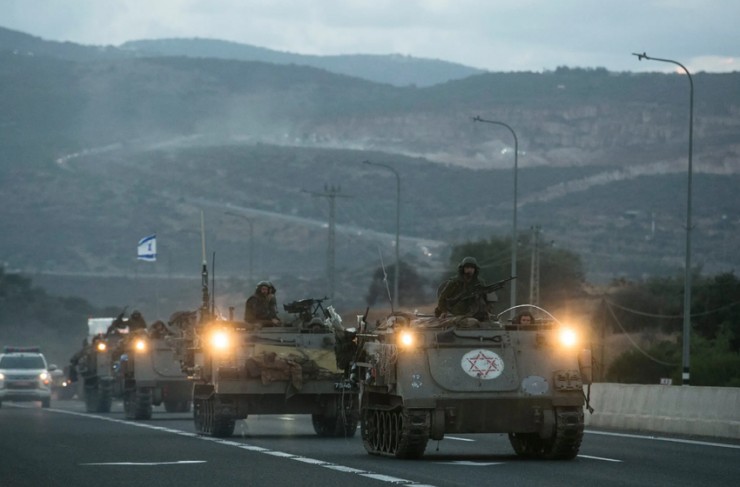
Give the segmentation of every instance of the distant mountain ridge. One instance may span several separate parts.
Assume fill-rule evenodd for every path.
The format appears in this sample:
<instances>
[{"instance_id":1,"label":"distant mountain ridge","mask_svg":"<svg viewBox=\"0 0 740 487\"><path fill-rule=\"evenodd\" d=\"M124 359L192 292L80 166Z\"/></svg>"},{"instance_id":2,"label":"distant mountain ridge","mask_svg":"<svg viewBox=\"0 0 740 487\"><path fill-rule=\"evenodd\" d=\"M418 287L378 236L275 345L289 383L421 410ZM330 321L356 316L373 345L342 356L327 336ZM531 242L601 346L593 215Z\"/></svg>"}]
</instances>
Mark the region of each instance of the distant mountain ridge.
<instances>
[{"instance_id":1,"label":"distant mountain ridge","mask_svg":"<svg viewBox=\"0 0 740 487\"><path fill-rule=\"evenodd\" d=\"M309 66L339 74L396 86L413 86L426 87L486 72L485 71L455 63L439 60L418 58L396 54L384 55L368 55L364 54L325 56L306 55L279 51L251 45L212 39L182 39L136 40L127 42L119 46L89 46L66 42L50 41L24 33L0 27L0 47L21 53L30 53L75 61L107 60L128 58L181 56L197 58L209 58L242 61L255 61L275 64Z\"/></svg>"},{"instance_id":2,"label":"distant mountain ridge","mask_svg":"<svg viewBox=\"0 0 740 487\"><path fill-rule=\"evenodd\" d=\"M147 55L154 53L167 56L181 56L228 59L246 61L257 61L278 64L290 64L310 66L336 73L361 78L375 82L403 86L415 85L421 87L430 86L482 73L486 71L455 63L433 59L426 59L396 54L386 55L374 55L362 54L319 56L277 51L260 47L232 42L212 39L176 39L138 40L124 43L119 47Z\"/></svg>"}]
</instances>

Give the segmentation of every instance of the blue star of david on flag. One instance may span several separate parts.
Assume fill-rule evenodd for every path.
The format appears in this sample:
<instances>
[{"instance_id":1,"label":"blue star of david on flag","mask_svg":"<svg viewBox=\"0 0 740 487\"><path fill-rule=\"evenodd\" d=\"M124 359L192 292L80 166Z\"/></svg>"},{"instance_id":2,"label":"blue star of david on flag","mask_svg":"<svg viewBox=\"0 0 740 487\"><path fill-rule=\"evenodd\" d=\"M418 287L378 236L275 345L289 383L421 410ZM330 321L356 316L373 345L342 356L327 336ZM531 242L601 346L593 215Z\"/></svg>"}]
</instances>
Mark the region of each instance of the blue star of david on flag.
<instances>
[{"instance_id":1,"label":"blue star of david on flag","mask_svg":"<svg viewBox=\"0 0 740 487\"><path fill-rule=\"evenodd\" d=\"M152 234L139 240L137 250L137 259L152 262L156 261L156 234Z\"/></svg>"}]
</instances>

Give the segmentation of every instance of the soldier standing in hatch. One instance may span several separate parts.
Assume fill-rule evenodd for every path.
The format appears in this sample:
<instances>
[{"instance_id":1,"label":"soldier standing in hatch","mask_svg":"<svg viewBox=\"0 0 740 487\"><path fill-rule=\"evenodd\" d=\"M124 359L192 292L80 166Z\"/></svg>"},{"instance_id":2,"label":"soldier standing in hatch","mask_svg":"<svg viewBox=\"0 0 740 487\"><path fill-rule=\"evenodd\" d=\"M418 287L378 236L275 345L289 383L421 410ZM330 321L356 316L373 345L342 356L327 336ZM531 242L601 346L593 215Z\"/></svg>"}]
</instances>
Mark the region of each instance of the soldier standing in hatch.
<instances>
[{"instance_id":1,"label":"soldier standing in hatch","mask_svg":"<svg viewBox=\"0 0 740 487\"><path fill-rule=\"evenodd\" d=\"M458 274L441 285L438 295L438 303L435 309L435 316L445 318L452 315L457 316L465 316L483 320L487 318L487 304L485 295L465 294L477 287L485 286L485 282L479 277L479 267L475 258L469 256L462 259L458 267Z\"/></svg>"},{"instance_id":2,"label":"soldier standing in hatch","mask_svg":"<svg viewBox=\"0 0 740 487\"><path fill-rule=\"evenodd\" d=\"M127 323L130 332L134 332L140 330L146 330L147 325L141 313L137 310L132 312L132 313Z\"/></svg>"},{"instance_id":3,"label":"soldier standing in hatch","mask_svg":"<svg viewBox=\"0 0 740 487\"><path fill-rule=\"evenodd\" d=\"M275 295L277 289L268 281L260 281L256 286L255 293L246 300L244 318L245 322L258 323L264 326L276 326L281 323L277 315L277 307Z\"/></svg>"}]
</instances>

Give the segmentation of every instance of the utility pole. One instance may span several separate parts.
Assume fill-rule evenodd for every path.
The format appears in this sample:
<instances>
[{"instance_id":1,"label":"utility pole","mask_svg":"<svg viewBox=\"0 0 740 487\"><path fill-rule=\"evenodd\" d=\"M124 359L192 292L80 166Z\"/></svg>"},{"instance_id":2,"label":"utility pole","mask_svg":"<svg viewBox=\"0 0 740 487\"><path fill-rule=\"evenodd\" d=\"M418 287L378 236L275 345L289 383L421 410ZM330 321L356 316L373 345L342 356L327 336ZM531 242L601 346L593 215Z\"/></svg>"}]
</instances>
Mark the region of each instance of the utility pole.
<instances>
[{"instance_id":1,"label":"utility pole","mask_svg":"<svg viewBox=\"0 0 740 487\"><path fill-rule=\"evenodd\" d=\"M540 227L538 226L531 227L532 233L531 241L532 251L531 255L530 282L530 289L529 302L535 305L539 305L540 291L540 266L539 243L539 239Z\"/></svg>"},{"instance_id":2,"label":"utility pole","mask_svg":"<svg viewBox=\"0 0 740 487\"><path fill-rule=\"evenodd\" d=\"M338 186L324 184L324 192L321 193L305 191L316 197L324 197L328 199L330 204L329 211L329 227L327 257L327 267L326 276L329 289L329 298L333 300L335 288L335 219L336 197L342 197L349 198L349 196L341 194L341 188Z\"/></svg>"}]
</instances>

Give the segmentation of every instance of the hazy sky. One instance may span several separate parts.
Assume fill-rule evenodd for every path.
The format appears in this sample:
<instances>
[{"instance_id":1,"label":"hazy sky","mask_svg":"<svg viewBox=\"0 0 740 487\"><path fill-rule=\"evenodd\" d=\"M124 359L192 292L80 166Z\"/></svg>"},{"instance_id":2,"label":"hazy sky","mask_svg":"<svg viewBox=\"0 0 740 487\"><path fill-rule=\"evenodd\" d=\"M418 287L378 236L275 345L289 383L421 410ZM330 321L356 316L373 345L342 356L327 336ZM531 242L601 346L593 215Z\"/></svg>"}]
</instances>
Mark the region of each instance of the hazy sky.
<instances>
[{"instance_id":1,"label":"hazy sky","mask_svg":"<svg viewBox=\"0 0 740 487\"><path fill-rule=\"evenodd\" d=\"M118 45L128 40L163 38L214 38L304 54L399 54L447 60L493 71L550 70L560 67L602 67L614 71L672 71L673 65L652 61L639 61L630 53L646 51L650 56L677 60L692 72L705 71L717 72L740 71L740 0L0 0L0 26L52 40L92 45Z\"/></svg>"}]
</instances>

